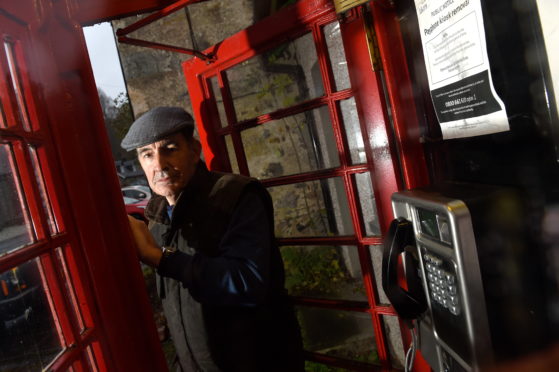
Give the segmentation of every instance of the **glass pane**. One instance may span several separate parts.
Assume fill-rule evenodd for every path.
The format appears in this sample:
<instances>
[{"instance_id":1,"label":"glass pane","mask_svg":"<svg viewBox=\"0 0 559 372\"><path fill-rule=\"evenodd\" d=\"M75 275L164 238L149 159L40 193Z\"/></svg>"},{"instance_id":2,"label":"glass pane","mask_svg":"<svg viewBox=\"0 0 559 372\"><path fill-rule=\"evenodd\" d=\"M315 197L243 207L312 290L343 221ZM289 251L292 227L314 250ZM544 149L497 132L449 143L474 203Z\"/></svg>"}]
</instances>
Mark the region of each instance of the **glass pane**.
<instances>
[{"instance_id":1,"label":"glass pane","mask_svg":"<svg viewBox=\"0 0 559 372\"><path fill-rule=\"evenodd\" d=\"M60 267L62 267L64 275L64 283L66 291L65 293L70 296L70 301L72 305L74 312L77 318L80 329L80 333L84 331L85 327L82 315L78 304L72 279L69 272L64 255L62 248L58 247L56 250L56 256Z\"/></svg>"},{"instance_id":2,"label":"glass pane","mask_svg":"<svg viewBox=\"0 0 559 372\"><path fill-rule=\"evenodd\" d=\"M329 236L338 235L353 235L354 231L350 216L347 198L341 177L280 186L269 188L274 203L275 213L275 229L277 237Z\"/></svg>"},{"instance_id":3,"label":"glass pane","mask_svg":"<svg viewBox=\"0 0 559 372\"><path fill-rule=\"evenodd\" d=\"M57 331L57 320L53 319L53 315L46 294L48 290L44 285L37 258L0 274L0 281L2 288L0 295L0 318L2 329L0 336L0 365L3 371L39 371L46 367L63 349L62 341Z\"/></svg>"},{"instance_id":4,"label":"glass pane","mask_svg":"<svg viewBox=\"0 0 559 372\"><path fill-rule=\"evenodd\" d=\"M353 312L306 307L297 307L297 313L302 332L304 346L305 350L357 361L372 363L379 363L372 319L368 313Z\"/></svg>"},{"instance_id":5,"label":"glass pane","mask_svg":"<svg viewBox=\"0 0 559 372\"><path fill-rule=\"evenodd\" d=\"M321 108L276 120L254 127L242 132L242 139L251 176L263 179L283 176L339 166L339 160L329 113L327 107Z\"/></svg>"},{"instance_id":6,"label":"glass pane","mask_svg":"<svg viewBox=\"0 0 559 372\"><path fill-rule=\"evenodd\" d=\"M35 241L34 234L32 229L27 206L16 171L13 153L10 145L6 144L0 144L0 246L0 255L13 251Z\"/></svg>"},{"instance_id":7,"label":"glass pane","mask_svg":"<svg viewBox=\"0 0 559 372\"><path fill-rule=\"evenodd\" d=\"M97 363L91 346L90 346L86 348L87 355L87 359L89 370L93 372L97 372L98 370Z\"/></svg>"},{"instance_id":8,"label":"glass pane","mask_svg":"<svg viewBox=\"0 0 559 372\"><path fill-rule=\"evenodd\" d=\"M341 34L340 26L338 22L334 22L324 26L324 34L326 41L332 69L334 76L336 88L337 91L350 88L350 83L346 59Z\"/></svg>"},{"instance_id":9,"label":"glass pane","mask_svg":"<svg viewBox=\"0 0 559 372\"><path fill-rule=\"evenodd\" d=\"M41 196L42 204L47 216L48 222L49 231L51 235L59 232L54 215L50 199L48 197L45 185L40 161L38 156L37 151L34 147L29 147L31 157L34 171L37 182Z\"/></svg>"},{"instance_id":10,"label":"glass pane","mask_svg":"<svg viewBox=\"0 0 559 372\"><path fill-rule=\"evenodd\" d=\"M398 318L394 316L381 316L382 322L384 326L385 334L385 338L388 348L391 360L392 366L394 368L403 370L405 362L405 355Z\"/></svg>"},{"instance_id":11,"label":"glass pane","mask_svg":"<svg viewBox=\"0 0 559 372\"><path fill-rule=\"evenodd\" d=\"M240 173L235 151L231 136L227 135L226 137L225 135L225 141L229 158L231 165L232 172L237 174Z\"/></svg>"},{"instance_id":12,"label":"glass pane","mask_svg":"<svg viewBox=\"0 0 559 372\"><path fill-rule=\"evenodd\" d=\"M350 152L351 160L353 164L360 164L366 162L366 157L363 138L361 131L357 110L354 98L348 99L340 102L340 107L341 111Z\"/></svg>"},{"instance_id":13,"label":"glass pane","mask_svg":"<svg viewBox=\"0 0 559 372\"><path fill-rule=\"evenodd\" d=\"M291 106L309 99L322 96L324 92L313 36L309 33L295 40L282 45L233 67L226 71L237 119L239 121L253 118L257 116Z\"/></svg>"},{"instance_id":14,"label":"glass pane","mask_svg":"<svg viewBox=\"0 0 559 372\"><path fill-rule=\"evenodd\" d=\"M374 274L375 283L375 287L378 294L377 303L389 305L390 303L382 287L382 264L383 250L383 246L370 246L369 248L371 257Z\"/></svg>"},{"instance_id":15,"label":"glass pane","mask_svg":"<svg viewBox=\"0 0 559 372\"><path fill-rule=\"evenodd\" d=\"M4 111L4 110L1 104L0 105L0 128L5 128L7 127L6 122Z\"/></svg>"},{"instance_id":16,"label":"glass pane","mask_svg":"<svg viewBox=\"0 0 559 372\"><path fill-rule=\"evenodd\" d=\"M26 103L25 103L23 86L21 82L20 70L17 65L14 50L14 46L12 43L5 41L4 46L10 72L12 84L15 94L18 107L18 113L21 121L25 130L30 131L29 117Z\"/></svg>"},{"instance_id":17,"label":"glass pane","mask_svg":"<svg viewBox=\"0 0 559 372\"><path fill-rule=\"evenodd\" d=\"M226 127L228 124L224 106L223 104L223 100L217 76L215 76L210 78L210 87L211 87L218 111L221 127Z\"/></svg>"},{"instance_id":18,"label":"glass pane","mask_svg":"<svg viewBox=\"0 0 559 372\"><path fill-rule=\"evenodd\" d=\"M361 209L365 227L365 232L367 236L376 235L380 235L380 230L375 199L371 180L371 176L369 172L354 175L357 186Z\"/></svg>"},{"instance_id":19,"label":"glass pane","mask_svg":"<svg viewBox=\"0 0 559 372\"><path fill-rule=\"evenodd\" d=\"M290 295L344 300L367 301L362 276L357 249L355 246L286 246L281 248L286 274L286 287Z\"/></svg>"}]
</instances>

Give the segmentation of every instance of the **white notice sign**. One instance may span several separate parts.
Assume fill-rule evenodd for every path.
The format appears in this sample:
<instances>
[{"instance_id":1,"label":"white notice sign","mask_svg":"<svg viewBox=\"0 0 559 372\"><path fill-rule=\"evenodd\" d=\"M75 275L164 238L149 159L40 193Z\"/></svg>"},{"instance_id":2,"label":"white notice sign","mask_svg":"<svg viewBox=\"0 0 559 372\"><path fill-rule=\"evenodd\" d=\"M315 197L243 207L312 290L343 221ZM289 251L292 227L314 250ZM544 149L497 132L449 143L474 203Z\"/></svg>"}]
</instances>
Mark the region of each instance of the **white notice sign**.
<instances>
[{"instance_id":1,"label":"white notice sign","mask_svg":"<svg viewBox=\"0 0 559 372\"><path fill-rule=\"evenodd\" d=\"M485 34L480 0L415 0L432 101L445 139L475 136L510 130L505 108L503 103L494 90L487 53Z\"/></svg>"}]
</instances>

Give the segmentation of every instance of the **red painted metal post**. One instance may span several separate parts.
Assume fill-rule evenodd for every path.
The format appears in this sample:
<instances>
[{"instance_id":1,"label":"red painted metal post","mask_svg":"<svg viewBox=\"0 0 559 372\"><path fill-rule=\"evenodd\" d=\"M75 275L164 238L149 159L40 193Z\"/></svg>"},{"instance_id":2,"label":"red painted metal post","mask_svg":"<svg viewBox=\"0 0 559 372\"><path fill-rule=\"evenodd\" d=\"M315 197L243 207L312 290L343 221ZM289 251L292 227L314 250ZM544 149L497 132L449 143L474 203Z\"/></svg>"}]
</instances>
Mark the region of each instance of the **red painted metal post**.
<instances>
[{"instance_id":1,"label":"red painted metal post","mask_svg":"<svg viewBox=\"0 0 559 372\"><path fill-rule=\"evenodd\" d=\"M376 2L371 2L373 20L386 79L387 91L392 109L396 139L400 153L401 164L406 188L412 188L427 185L429 181L426 162L421 140L421 136L410 77L402 38L397 17L395 10L386 7Z\"/></svg>"},{"instance_id":2,"label":"red painted metal post","mask_svg":"<svg viewBox=\"0 0 559 372\"><path fill-rule=\"evenodd\" d=\"M419 124L413 94L413 89L405 54L404 46L396 13L394 9L378 2L370 2L373 23L386 80L387 93L392 112L395 140L399 154L401 170L404 180L404 187L409 188L423 186L429 183L428 172L423 149L420 138ZM430 367L418 351L414 365L414 371L430 371ZM404 344L409 345L411 337L408 331L402 332Z\"/></svg>"}]
</instances>

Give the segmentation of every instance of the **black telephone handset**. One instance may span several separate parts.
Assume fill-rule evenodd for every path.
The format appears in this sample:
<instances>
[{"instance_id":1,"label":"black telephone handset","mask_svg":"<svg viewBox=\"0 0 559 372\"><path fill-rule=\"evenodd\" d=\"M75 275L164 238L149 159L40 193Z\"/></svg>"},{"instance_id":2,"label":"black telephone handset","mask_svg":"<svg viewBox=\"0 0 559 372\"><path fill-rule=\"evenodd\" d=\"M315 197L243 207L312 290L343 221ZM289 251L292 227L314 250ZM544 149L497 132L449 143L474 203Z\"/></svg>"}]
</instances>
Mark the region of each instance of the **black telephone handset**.
<instances>
[{"instance_id":1,"label":"black telephone handset","mask_svg":"<svg viewBox=\"0 0 559 372\"><path fill-rule=\"evenodd\" d=\"M382 285L385 293L396 311L401 318L409 320L418 318L427 308L426 298L418 272L418 259L414 258L410 248L415 249L415 240L413 226L411 222L403 218L399 218L392 221L384 243L384 249L382 263ZM404 257L406 270L405 272L408 290L404 290L398 283L398 256L405 251Z\"/></svg>"}]
</instances>

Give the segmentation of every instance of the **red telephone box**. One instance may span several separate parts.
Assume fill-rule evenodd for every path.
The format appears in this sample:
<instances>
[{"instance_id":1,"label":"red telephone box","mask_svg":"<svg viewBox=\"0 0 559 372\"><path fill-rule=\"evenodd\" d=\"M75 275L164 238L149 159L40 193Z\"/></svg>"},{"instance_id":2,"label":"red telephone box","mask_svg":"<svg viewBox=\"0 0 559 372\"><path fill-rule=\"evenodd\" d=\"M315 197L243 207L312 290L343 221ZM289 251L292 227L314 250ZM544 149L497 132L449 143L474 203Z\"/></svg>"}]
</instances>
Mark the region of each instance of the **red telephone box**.
<instances>
[{"instance_id":1,"label":"red telephone box","mask_svg":"<svg viewBox=\"0 0 559 372\"><path fill-rule=\"evenodd\" d=\"M387 370L401 364L402 346L392 347L400 332L395 314L384 298L379 285L379 256L383 232L391 218L390 195L404 184L411 187L426 179L421 165L404 169L404 180L400 178L397 156L405 161L420 154L413 145L396 150L395 141L417 140L408 131L396 130L398 138L392 137L390 125L400 128L416 126L408 101L403 103L393 89L405 87L407 75L401 48L382 49L387 43L401 45L394 12L378 5L356 8L339 19L329 1L306 1L298 3L224 41L215 50L213 64L195 59L183 64L207 162L212 169L233 170L261 177L276 199L285 202L293 190L304 190L304 197L295 203L319 203L293 219L280 235L284 259L289 263L289 255L330 256L352 267L351 281L357 283L356 296L296 295L302 316L330 321L345 317L339 326L350 325L360 340L328 353L318 352L318 340L309 341L308 359L358 370L380 367ZM6 220L0 269L5 280L19 283L19 287L4 285L5 298L15 292L32 303L8 320L14 337L40 350L32 356L37 366L54 370L164 370L164 366L128 233L116 181L80 27L90 21L162 6L157 2L144 1L141 6L127 4L101 10L103 6L85 1L73 7L63 2L15 3L2 2L2 33L4 46L1 58L2 120L0 126L4 187L15 202L9 209L18 216ZM305 147L293 146L280 168L258 169L258 161L246 151L247 143L260 141L267 132L288 137L298 131ZM252 94L271 93L260 106L241 110L244 92L235 90L235 83L251 75L242 67L263 57L272 78L267 88ZM304 51L310 59L303 74L290 66L290 53ZM41 332L34 328L29 341L19 326L36 320ZM295 101L277 90L299 89ZM322 227L304 227L306 217ZM362 354L350 354L356 344ZM120 216L113 214L113 208L121 209ZM288 208L280 202L276 210Z\"/></svg>"},{"instance_id":2,"label":"red telephone box","mask_svg":"<svg viewBox=\"0 0 559 372\"><path fill-rule=\"evenodd\" d=\"M383 236L392 217L391 194L399 189L420 186L429 183L417 112L432 120L429 104L417 108L410 75L417 68L406 63L420 49L405 52L402 34L409 36L410 30L401 31L396 8L387 1L371 1L338 16L329 0L301 0L199 54L210 59L194 58L182 64L207 164L213 169L238 172L260 178L274 198L279 241L287 269L288 285L298 306L308 360L353 370L389 370L402 367L403 351L410 342L380 287L380 264ZM161 9L161 15L199 0L177 2L160 0L125 1L65 0L18 1L0 0L0 71L0 312L1 342L10 341L9 346L0 345L1 369L33 368L54 371L153 371L166 370L125 215L81 29L90 23ZM436 141L427 147L433 179L446 177L437 169L460 164L462 149L471 151L479 142L460 142L453 148ZM474 167L449 178L484 180ZM335 327L337 338L327 339L323 330ZM418 356L415 370L429 370ZM316 262L330 262L313 273ZM500 147L506 141L496 138L493 144ZM512 118L523 120L525 112Z\"/></svg>"}]
</instances>

